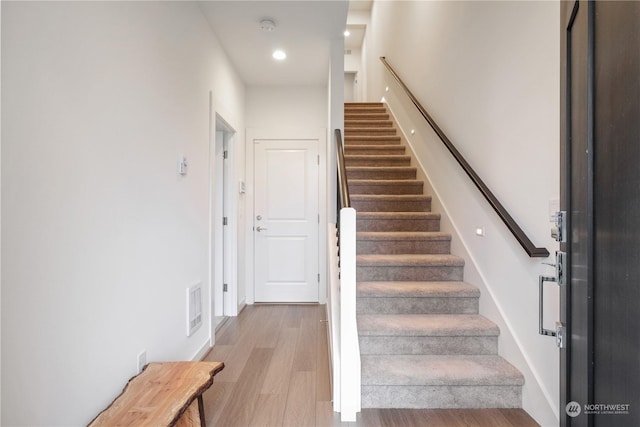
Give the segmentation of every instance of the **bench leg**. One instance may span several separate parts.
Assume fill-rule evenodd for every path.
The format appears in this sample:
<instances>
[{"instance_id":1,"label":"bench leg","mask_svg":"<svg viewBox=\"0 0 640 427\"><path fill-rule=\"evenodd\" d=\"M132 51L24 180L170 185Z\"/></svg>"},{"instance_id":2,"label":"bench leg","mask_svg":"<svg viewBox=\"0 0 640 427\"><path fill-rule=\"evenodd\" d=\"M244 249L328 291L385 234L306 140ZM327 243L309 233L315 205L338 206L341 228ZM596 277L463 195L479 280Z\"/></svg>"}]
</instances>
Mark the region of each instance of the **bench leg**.
<instances>
[{"instance_id":1,"label":"bench leg","mask_svg":"<svg viewBox=\"0 0 640 427\"><path fill-rule=\"evenodd\" d=\"M203 399L202 395L198 395L198 405L200 421L200 426L202 427L206 427L206 422L204 410L204 406Z\"/></svg>"}]
</instances>

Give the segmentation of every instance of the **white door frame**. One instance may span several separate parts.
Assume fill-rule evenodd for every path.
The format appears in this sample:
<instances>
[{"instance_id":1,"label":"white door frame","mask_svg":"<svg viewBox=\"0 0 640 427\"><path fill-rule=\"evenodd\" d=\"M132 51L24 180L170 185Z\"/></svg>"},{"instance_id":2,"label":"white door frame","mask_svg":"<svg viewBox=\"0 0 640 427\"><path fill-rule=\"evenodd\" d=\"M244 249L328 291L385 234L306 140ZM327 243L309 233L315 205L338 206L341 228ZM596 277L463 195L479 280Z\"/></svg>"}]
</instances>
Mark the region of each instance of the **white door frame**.
<instances>
[{"instance_id":1,"label":"white door frame","mask_svg":"<svg viewBox=\"0 0 640 427\"><path fill-rule=\"evenodd\" d=\"M327 148L327 129L304 129L294 128L272 129L259 129L247 128L246 133L246 202L247 213L245 241L246 249L246 275L247 279L246 300L248 304L253 304L255 300L254 261L254 232L253 227L255 215L254 196L254 169L255 165L254 140L317 140L320 159L319 172L319 187L318 191L320 220L318 253L319 259L318 265L320 274L319 291L319 304L326 304L327 248L327 178L326 168L327 162L326 156Z\"/></svg>"},{"instance_id":2,"label":"white door frame","mask_svg":"<svg viewBox=\"0 0 640 427\"><path fill-rule=\"evenodd\" d=\"M215 318L222 316L238 316L238 291L237 287L238 279L237 269L238 203L238 194L235 187L236 178L236 163L237 133L220 114L214 111L211 104L211 115L209 149L209 234L208 238L209 258L209 331L212 346L215 342ZM228 153L226 163L227 172L224 181L224 188L216 177L222 176L222 171L218 171L222 162L216 156L217 136L221 134L224 139L223 143L227 148ZM216 205L217 193L221 191L225 194L224 203L228 224L222 231L224 235L224 246L217 245L216 230L220 233L221 210ZM223 269L224 277L215 274L218 269ZM228 291L223 293L223 282L228 284Z\"/></svg>"}]
</instances>

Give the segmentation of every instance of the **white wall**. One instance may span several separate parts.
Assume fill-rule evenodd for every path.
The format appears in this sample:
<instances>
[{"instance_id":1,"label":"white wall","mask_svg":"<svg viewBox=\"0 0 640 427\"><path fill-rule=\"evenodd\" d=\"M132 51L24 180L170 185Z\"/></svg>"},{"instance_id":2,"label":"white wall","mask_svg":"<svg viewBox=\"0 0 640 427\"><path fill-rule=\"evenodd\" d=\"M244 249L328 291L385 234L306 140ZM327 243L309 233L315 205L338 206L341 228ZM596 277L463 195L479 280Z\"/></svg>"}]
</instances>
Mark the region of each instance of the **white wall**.
<instances>
[{"instance_id":1,"label":"white wall","mask_svg":"<svg viewBox=\"0 0 640 427\"><path fill-rule=\"evenodd\" d=\"M361 49L351 49L351 54L344 54L344 70L347 72L359 72L361 69Z\"/></svg>"},{"instance_id":2,"label":"white wall","mask_svg":"<svg viewBox=\"0 0 640 427\"><path fill-rule=\"evenodd\" d=\"M214 107L239 132L243 132L244 88L195 3L167 2L2 2L2 425L84 426L119 394L128 379L136 373L136 354L146 348L149 361L191 359L208 347L208 261L209 91L214 90ZM189 339L185 333L185 287L202 281L205 300L205 324ZM177 175L178 156L187 156L189 172L184 178Z\"/></svg>"},{"instance_id":3,"label":"white wall","mask_svg":"<svg viewBox=\"0 0 640 427\"><path fill-rule=\"evenodd\" d=\"M357 77L358 81L356 94L359 101L363 101L367 100L366 87L366 74L367 68L365 63L367 56L366 46L367 42L366 34L371 23L371 12L368 10L352 10L348 12L347 21L347 25L358 26L365 29L365 37L362 44L361 49L352 49L352 55L344 55L345 65L345 71L358 71Z\"/></svg>"},{"instance_id":4,"label":"white wall","mask_svg":"<svg viewBox=\"0 0 640 427\"><path fill-rule=\"evenodd\" d=\"M326 128L327 95L326 86L252 86L247 88L246 99L246 123L248 128L266 128L270 129L287 128Z\"/></svg>"},{"instance_id":5,"label":"white wall","mask_svg":"<svg viewBox=\"0 0 640 427\"><path fill-rule=\"evenodd\" d=\"M362 69L362 51L359 49L351 49L351 54L344 54L344 67L345 75L344 84L345 102L349 102L347 99L347 90L352 91L352 99L350 102L359 102L364 99L363 94L361 81ZM354 73L354 79L348 79L346 75L349 73Z\"/></svg>"},{"instance_id":6,"label":"white wall","mask_svg":"<svg viewBox=\"0 0 640 427\"><path fill-rule=\"evenodd\" d=\"M386 98L426 171L436 196L435 207L451 217L442 227L454 233L453 252L466 258L465 279L482 288L481 313L498 323L501 329L500 353L524 373L526 381L523 398L524 408L544 426L558 425L558 354L554 340L537 334L538 312L537 280L539 273L551 274L551 268L540 265L540 259L530 259L500 221L428 126L385 71L378 58L384 55L449 137L535 243L553 252L558 247L549 236L548 199L558 198L559 75L559 7L557 2L380 2L374 3L366 41L367 92L371 101ZM556 311L547 313L550 328L557 317L557 297L548 302ZM486 228L484 238L474 235L477 226ZM558 290L548 284L550 293Z\"/></svg>"}]
</instances>

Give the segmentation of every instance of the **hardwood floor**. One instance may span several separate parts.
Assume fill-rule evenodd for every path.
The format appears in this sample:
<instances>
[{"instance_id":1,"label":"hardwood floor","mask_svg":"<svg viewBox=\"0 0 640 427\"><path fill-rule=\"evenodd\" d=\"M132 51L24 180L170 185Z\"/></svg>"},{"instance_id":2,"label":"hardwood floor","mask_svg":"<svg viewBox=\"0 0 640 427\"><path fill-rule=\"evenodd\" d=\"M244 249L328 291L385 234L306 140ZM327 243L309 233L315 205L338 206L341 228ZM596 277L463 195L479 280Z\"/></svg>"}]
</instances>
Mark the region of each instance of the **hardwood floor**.
<instances>
[{"instance_id":1,"label":"hardwood floor","mask_svg":"<svg viewBox=\"0 0 640 427\"><path fill-rule=\"evenodd\" d=\"M225 362L225 369L216 376L213 386L204 394L205 412L208 427L227 427L263 426L322 427L345 426L390 427L432 426L437 427L526 427L538 425L527 413L519 409L449 410L363 409L355 423L341 423L339 414L332 410L325 307L320 305L255 305L246 307L238 317L229 319L218 333L215 346L204 360Z\"/></svg>"}]
</instances>

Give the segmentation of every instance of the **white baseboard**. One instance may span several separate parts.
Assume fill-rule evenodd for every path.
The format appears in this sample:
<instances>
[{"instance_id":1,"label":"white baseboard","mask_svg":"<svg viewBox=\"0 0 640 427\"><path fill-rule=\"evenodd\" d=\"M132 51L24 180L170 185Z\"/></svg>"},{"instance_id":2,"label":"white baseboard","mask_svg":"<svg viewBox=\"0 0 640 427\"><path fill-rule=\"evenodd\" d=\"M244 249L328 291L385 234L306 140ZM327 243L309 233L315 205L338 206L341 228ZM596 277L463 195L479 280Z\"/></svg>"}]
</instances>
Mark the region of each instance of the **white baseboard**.
<instances>
[{"instance_id":1,"label":"white baseboard","mask_svg":"<svg viewBox=\"0 0 640 427\"><path fill-rule=\"evenodd\" d=\"M246 300L246 299L244 299L238 304L238 308L237 310L238 316L242 311L247 305Z\"/></svg>"},{"instance_id":2,"label":"white baseboard","mask_svg":"<svg viewBox=\"0 0 640 427\"><path fill-rule=\"evenodd\" d=\"M211 340L207 339L198 352L193 356L191 360L194 361L202 361L206 356L209 352L212 347L211 344Z\"/></svg>"}]
</instances>

